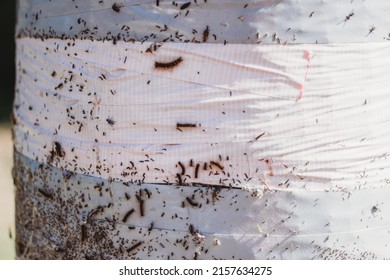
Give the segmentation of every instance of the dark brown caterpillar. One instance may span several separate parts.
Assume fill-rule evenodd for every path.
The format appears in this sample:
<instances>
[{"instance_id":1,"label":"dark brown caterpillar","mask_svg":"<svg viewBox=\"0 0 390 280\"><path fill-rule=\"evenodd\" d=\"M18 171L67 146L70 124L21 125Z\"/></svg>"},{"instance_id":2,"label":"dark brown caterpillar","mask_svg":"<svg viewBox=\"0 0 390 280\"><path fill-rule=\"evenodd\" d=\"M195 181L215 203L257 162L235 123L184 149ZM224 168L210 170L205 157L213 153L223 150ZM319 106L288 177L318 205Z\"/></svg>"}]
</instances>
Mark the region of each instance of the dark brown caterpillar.
<instances>
[{"instance_id":1,"label":"dark brown caterpillar","mask_svg":"<svg viewBox=\"0 0 390 280\"><path fill-rule=\"evenodd\" d=\"M53 195L50 193L42 189L38 189L38 192L46 198L51 199L53 198Z\"/></svg>"},{"instance_id":2,"label":"dark brown caterpillar","mask_svg":"<svg viewBox=\"0 0 390 280\"><path fill-rule=\"evenodd\" d=\"M206 28L203 32L203 42L206 42L208 40L209 36L209 26L206 26Z\"/></svg>"},{"instance_id":3,"label":"dark brown caterpillar","mask_svg":"<svg viewBox=\"0 0 390 280\"><path fill-rule=\"evenodd\" d=\"M198 178L198 173L200 165L199 162L197 165L196 163L195 172L195 178Z\"/></svg>"},{"instance_id":4,"label":"dark brown caterpillar","mask_svg":"<svg viewBox=\"0 0 390 280\"><path fill-rule=\"evenodd\" d=\"M210 164L215 166L219 168L221 170L225 169L224 168L223 166L216 162L212 161L210 161Z\"/></svg>"},{"instance_id":5,"label":"dark brown caterpillar","mask_svg":"<svg viewBox=\"0 0 390 280\"><path fill-rule=\"evenodd\" d=\"M195 207L199 206L199 203L196 202L191 199L192 198L186 197L187 202L192 206Z\"/></svg>"},{"instance_id":6,"label":"dark brown caterpillar","mask_svg":"<svg viewBox=\"0 0 390 280\"><path fill-rule=\"evenodd\" d=\"M179 161L178 163L182 170L181 175L185 175L185 168L183 164Z\"/></svg>"},{"instance_id":7,"label":"dark brown caterpillar","mask_svg":"<svg viewBox=\"0 0 390 280\"><path fill-rule=\"evenodd\" d=\"M143 242L144 241L140 241L138 242L129 248L127 250L128 253L132 252L134 250L140 246Z\"/></svg>"},{"instance_id":8,"label":"dark brown caterpillar","mask_svg":"<svg viewBox=\"0 0 390 280\"><path fill-rule=\"evenodd\" d=\"M175 67L183 61L182 57L180 57L170 62L161 62L155 61L155 68L158 69L171 69Z\"/></svg>"},{"instance_id":9,"label":"dark brown caterpillar","mask_svg":"<svg viewBox=\"0 0 390 280\"><path fill-rule=\"evenodd\" d=\"M176 128L193 128L197 126L196 124L188 123L177 123L176 126Z\"/></svg>"},{"instance_id":10,"label":"dark brown caterpillar","mask_svg":"<svg viewBox=\"0 0 390 280\"><path fill-rule=\"evenodd\" d=\"M182 179L180 174L178 173L177 172L176 176L178 179L178 185L182 185Z\"/></svg>"},{"instance_id":11,"label":"dark brown caterpillar","mask_svg":"<svg viewBox=\"0 0 390 280\"><path fill-rule=\"evenodd\" d=\"M86 241L87 237L87 226L88 225L85 224L81 225L81 240L82 242Z\"/></svg>"},{"instance_id":12,"label":"dark brown caterpillar","mask_svg":"<svg viewBox=\"0 0 390 280\"><path fill-rule=\"evenodd\" d=\"M141 216L144 216L144 200L142 199L140 195L136 194L136 197L139 203L140 213Z\"/></svg>"},{"instance_id":13,"label":"dark brown caterpillar","mask_svg":"<svg viewBox=\"0 0 390 280\"><path fill-rule=\"evenodd\" d=\"M132 209L127 212L122 220L123 223L126 223L127 220L133 212L136 212L134 211L136 210Z\"/></svg>"}]
</instances>

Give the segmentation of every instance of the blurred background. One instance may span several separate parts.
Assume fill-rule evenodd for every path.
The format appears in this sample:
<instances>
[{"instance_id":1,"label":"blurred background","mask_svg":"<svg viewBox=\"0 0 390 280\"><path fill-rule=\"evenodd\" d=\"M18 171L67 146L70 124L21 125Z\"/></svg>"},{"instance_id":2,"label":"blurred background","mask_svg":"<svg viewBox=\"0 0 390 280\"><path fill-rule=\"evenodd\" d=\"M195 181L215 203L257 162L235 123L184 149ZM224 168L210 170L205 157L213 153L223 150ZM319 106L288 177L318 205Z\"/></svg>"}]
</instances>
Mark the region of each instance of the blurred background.
<instances>
[{"instance_id":1,"label":"blurred background","mask_svg":"<svg viewBox=\"0 0 390 280\"><path fill-rule=\"evenodd\" d=\"M14 93L15 73L15 65L14 52L15 48L14 39L15 15L16 0L4 0L0 2L0 69L0 259L15 259L14 244L15 233L14 226L14 197L13 182L11 174L12 162L12 144L9 117L11 112Z\"/></svg>"}]
</instances>

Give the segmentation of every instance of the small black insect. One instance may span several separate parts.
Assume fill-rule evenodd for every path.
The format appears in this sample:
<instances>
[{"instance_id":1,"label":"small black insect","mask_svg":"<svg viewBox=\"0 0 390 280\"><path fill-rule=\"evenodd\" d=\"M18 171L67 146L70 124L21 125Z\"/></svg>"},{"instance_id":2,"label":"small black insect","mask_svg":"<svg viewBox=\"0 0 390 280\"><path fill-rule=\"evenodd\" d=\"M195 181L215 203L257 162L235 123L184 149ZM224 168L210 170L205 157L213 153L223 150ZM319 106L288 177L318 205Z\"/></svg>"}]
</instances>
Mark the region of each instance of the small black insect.
<instances>
[{"instance_id":1,"label":"small black insect","mask_svg":"<svg viewBox=\"0 0 390 280\"><path fill-rule=\"evenodd\" d=\"M112 6L112 8L115 12L119 13L121 8L122 8L122 6L116 3L115 2Z\"/></svg>"},{"instance_id":2,"label":"small black insect","mask_svg":"<svg viewBox=\"0 0 390 280\"><path fill-rule=\"evenodd\" d=\"M107 122L110 126L114 126L115 122L112 117L108 117L106 120Z\"/></svg>"},{"instance_id":3,"label":"small black insect","mask_svg":"<svg viewBox=\"0 0 390 280\"><path fill-rule=\"evenodd\" d=\"M188 2L184 4L180 7L180 10L183 10L187 8L191 5L191 2Z\"/></svg>"},{"instance_id":4,"label":"small black insect","mask_svg":"<svg viewBox=\"0 0 390 280\"><path fill-rule=\"evenodd\" d=\"M350 12L345 18L345 21L349 20L353 15L354 17L354 11Z\"/></svg>"},{"instance_id":5,"label":"small black insect","mask_svg":"<svg viewBox=\"0 0 390 280\"><path fill-rule=\"evenodd\" d=\"M55 155L59 156L60 157L65 157L65 153L63 149L61 144L59 142L55 141L54 143L55 149Z\"/></svg>"},{"instance_id":6,"label":"small black insect","mask_svg":"<svg viewBox=\"0 0 390 280\"><path fill-rule=\"evenodd\" d=\"M369 29L369 34L370 34L377 28L375 26L371 26Z\"/></svg>"},{"instance_id":7,"label":"small black insect","mask_svg":"<svg viewBox=\"0 0 390 280\"><path fill-rule=\"evenodd\" d=\"M191 235L195 235L196 233L194 226L191 224L189 226L189 230L191 234Z\"/></svg>"}]
</instances>

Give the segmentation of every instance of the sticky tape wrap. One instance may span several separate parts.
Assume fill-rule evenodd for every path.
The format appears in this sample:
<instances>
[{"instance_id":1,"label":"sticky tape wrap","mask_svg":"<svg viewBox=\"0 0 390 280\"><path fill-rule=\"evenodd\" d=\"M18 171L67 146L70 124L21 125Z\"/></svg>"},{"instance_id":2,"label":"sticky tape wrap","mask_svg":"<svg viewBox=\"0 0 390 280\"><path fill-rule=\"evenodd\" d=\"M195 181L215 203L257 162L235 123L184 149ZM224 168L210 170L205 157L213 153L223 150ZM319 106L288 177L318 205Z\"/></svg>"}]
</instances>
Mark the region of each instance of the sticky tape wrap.
<instances>
[{"instance_id":1,"label":"sticky tape wrap","mask_svg":"<svg viewBox=\"0 0 390 280\"><path fill-rule=\"evenodd\" d=\"M389 210L390 192L390 130L389 65L390 49L384 33L385 15L356 38L360 26L390 8L384 4L367 6L363 3L338 4L334 14L330 3L323 3L312 13L310 4L295 4L291 1L252 1L246 6L244 1L208 1L204 3L179 3L147 1L105 2L100 4L83 1L60 9L62 1L55 1L55 6L20 1L19 15L28 14L19 20L17 46L17 80L14 112L15 158L15 174L17 189L17 245L19 258L159 258L330 259L389 258L390 220L385 214ZM275 17L288 11L297 18L296 25L308 24L311 19L328 25L319 31L312 24L304 31L275 22ZM301 34L285 45L263 43L283 43L280 31ZM30 228L22 226L27 214L32 223ZM353 18L359 16L354 32L350 33ZM258 35L259 27L264 27L270 36ZM107 34L118 23L120 31ZM155 27L164 30L150 35ZM147 25L142 15L151 20ZM230 11L224 18L221 11ZM312 44L314 39L324 44Z\"/></svg>"}]
</instances>

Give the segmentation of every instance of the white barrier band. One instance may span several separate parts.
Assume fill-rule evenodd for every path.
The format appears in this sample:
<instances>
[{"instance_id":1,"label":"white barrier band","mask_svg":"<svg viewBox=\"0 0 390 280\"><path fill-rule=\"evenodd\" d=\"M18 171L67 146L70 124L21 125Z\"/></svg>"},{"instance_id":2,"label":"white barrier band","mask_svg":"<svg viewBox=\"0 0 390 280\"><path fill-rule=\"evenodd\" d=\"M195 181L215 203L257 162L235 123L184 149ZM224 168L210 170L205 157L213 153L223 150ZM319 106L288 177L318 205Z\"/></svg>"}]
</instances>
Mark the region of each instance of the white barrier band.
<instances>
[{"instance_id":1,"label":"white barrier band","mask_svg":"<svg viewBox=\"0 0 390 280\"><path fill-rule=\"evenodd\" d=\"M356 42L381 42L390 40L390 7L386 1L308 1L286 0L206 0L190 1L186 0L176 1L160 0L158 6L155 0L115 0L93 1L52 0L48 2L41 0L22 0L19 7L17 33L20 36L52 38L65 38L101 39L134 41L205 42L209 43L278 44L327 43Z\"/></svg>"},{"instance_id":2,"label":"white barrier band","mask_svg":"<svg viewBox=\"0 0 390 280\"><path fill-rule=\"evenodd\" d=\"M386 58L390 56L390 49L387 43L278 46L189 44L167 43L151 53L147 51L149 44L119 42L114 46L110 43L54 39L43 41L37 39L26 38L17 40L18 68L17 96L15 102L15 149L33 159L78 173L133 182L178 184L195 183L240 187L284 188L287 181L296 189L358 188L363 183L355 178L363 173L369 186L381 186L388 177L390 130L390 120L388 91L390 66ZM176 61L172 69L156 67L155 63L161 63Z\"/></svg>"}]
</instances>

